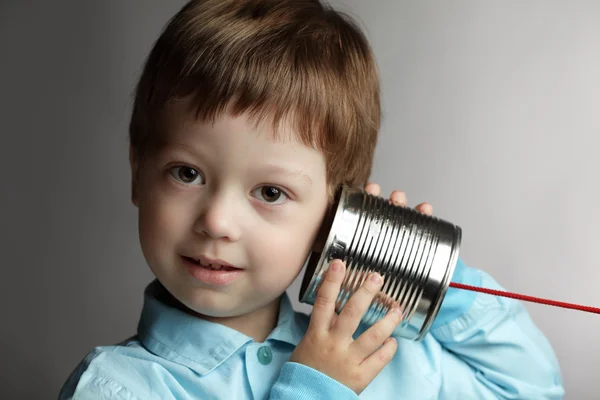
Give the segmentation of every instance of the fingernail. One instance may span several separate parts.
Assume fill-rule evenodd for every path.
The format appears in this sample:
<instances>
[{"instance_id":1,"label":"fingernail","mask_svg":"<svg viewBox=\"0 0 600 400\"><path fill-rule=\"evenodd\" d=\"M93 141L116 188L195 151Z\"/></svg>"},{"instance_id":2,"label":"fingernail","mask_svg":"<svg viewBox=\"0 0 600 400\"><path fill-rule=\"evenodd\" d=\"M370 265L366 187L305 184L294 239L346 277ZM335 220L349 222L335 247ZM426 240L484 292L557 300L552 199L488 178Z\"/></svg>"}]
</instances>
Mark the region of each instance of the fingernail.
<instances>
[{"instance_id":1,"label":"fingernail","mask_svg":"<svg viewBox=\"0 0 600 400\"><path fill-rule=\"evenodd\" d=\"M336 261L332 263L330 267L334 272L340 271L341 267L339 262L337 261Z\"/></svg>"},{"instance_id":2,"label":"fingernail","mask_svg":"<svg viewBox=\"0 0 600 400\"><path fill-rule=\"evenodd\" d=\"M392 312L398 315L401 315L402 313L402 311L400 307L394 307L392 310Z\"/></svg>"},{"instance_id":3,"label":"fingernail","mask_svg":"<svg viewBox=\"0 0 600 400\"><path fill-rule=\"evenodd\" d=\"M382 278L379 274L375 273L370 276L370 280L374 283L378 284L382 282Z\"/></svg>"}]
</instances>

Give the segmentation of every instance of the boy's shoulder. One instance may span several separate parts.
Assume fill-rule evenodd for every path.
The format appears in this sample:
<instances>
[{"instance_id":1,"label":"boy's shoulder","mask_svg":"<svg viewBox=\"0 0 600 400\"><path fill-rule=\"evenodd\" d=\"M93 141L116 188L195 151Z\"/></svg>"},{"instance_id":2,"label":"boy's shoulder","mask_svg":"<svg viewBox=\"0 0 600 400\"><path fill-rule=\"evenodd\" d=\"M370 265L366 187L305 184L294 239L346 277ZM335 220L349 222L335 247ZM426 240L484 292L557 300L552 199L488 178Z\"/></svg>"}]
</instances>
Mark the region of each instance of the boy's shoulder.
<instances>
[{"instance_id":1,"label":"boy's shoulder","mask_svg":"<svg viewBox=\"0 0 600 400\"><path fill-rule=\"evenodd\" d=\"M100 399L113 399L136 400L140 398L133 394L148 393L147 399L151 398L145 379L144 370L155 367L159 357L145 349L136 335L114 345L99 346L90 351L72 372L63 386L59 395L59 400L72 399L76 393L83 392L87 394L93 394Z\"/></svg>"}]
</instances>

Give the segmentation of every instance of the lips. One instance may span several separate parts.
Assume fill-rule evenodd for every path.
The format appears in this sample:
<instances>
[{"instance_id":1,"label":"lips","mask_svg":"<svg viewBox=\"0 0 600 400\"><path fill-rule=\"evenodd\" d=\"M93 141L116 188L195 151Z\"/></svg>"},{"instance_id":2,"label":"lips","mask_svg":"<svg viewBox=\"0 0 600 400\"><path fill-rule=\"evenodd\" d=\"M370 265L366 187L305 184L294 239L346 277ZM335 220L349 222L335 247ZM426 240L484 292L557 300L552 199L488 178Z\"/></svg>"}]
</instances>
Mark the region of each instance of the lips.
<instances>
[{"instance_id":1,"label":"lips","mask_svg":"<svg viewBox=\"0 0 600 400\"><path fill-rule=\"evenodd\" d=\"M242 269L235 267L228 263L221 260L214 260L204 257L196 258L184 256L185 259L196 264L197 265L211 270L218 271L237 271Z\"/></svg>"},{"instance_id":2,"label":"lips","mask_svg":"<svg viewBox=\"0 0 600 400\"><path fill-rule=\"evenodd\" d=\"M214 260L201 256L198 258L194 257L182 256L183 265L184 265L189 275L197 281L212 287L225 287L240 278L244 272L243 269L235 267L228 263L222 260Z\"/></svg>"}]
</instances>

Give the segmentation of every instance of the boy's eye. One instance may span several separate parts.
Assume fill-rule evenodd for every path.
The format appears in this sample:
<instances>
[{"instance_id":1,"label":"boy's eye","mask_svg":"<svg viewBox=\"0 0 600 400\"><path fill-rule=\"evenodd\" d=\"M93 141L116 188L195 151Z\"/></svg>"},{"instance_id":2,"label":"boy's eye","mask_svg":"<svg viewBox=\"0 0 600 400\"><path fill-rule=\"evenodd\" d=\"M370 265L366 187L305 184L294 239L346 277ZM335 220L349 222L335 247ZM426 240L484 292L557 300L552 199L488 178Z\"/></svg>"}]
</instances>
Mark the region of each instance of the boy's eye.
<instances>
[{"instance_id":1,"label":"boy's eye","mask_svg":"<svg viewBox=\"0 0 600 400\"><path fill-rule=\"evenodd\" d=\"M197 184L201 185L204 184L201 174L193 168L184 166L175 167L170 169L169 171L172 177L181 182L188 184ZM195 181L199 180L199 182Z\"/></svg>"},{"instance_id":2,"label":"boy's eye","mask_svg":"<svg viewBox=\"0 0 600 400\"><path fill-rule=\"evenodd\" d=\"M254 197L256 197L268 203L273 204L279 204L283 202L288 196L281 190L276 187L272 186L263 186L254 190L253 193Z\"/></svg>"}]
</instances>

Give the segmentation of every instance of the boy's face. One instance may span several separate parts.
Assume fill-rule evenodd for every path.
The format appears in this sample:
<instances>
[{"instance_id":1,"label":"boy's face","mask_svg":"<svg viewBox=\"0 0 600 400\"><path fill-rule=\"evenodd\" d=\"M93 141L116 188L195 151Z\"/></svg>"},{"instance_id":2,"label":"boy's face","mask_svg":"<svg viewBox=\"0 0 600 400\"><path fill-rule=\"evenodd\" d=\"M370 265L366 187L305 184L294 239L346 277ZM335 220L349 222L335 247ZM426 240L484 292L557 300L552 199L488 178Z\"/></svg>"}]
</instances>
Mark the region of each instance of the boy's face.
<instances>
[{"instance_id":1,"label":"boy's face","mask_svg":"<svg viewBox=\"0 0 600 400\"><path fill-rule=\"evenodd\" d=\"M269 123L258 127L244 115L240 117L221 116L214 124L199 122L186 109L187 103L182 102L169 108L168 141L158 152L131 166L139 173L133 199L139 210L140 241L144 255L153 273L175 298L195 312L212 317L230 317L277 308L280 296L298 275L311 248L327 208L326 162L321 153L294 140L274 140ZM238 269L214 271L190 261L204 257L224 261ZM284 126L283 137L290 138L295 136L288 126Z\"/></svg>"}]
</instances>

